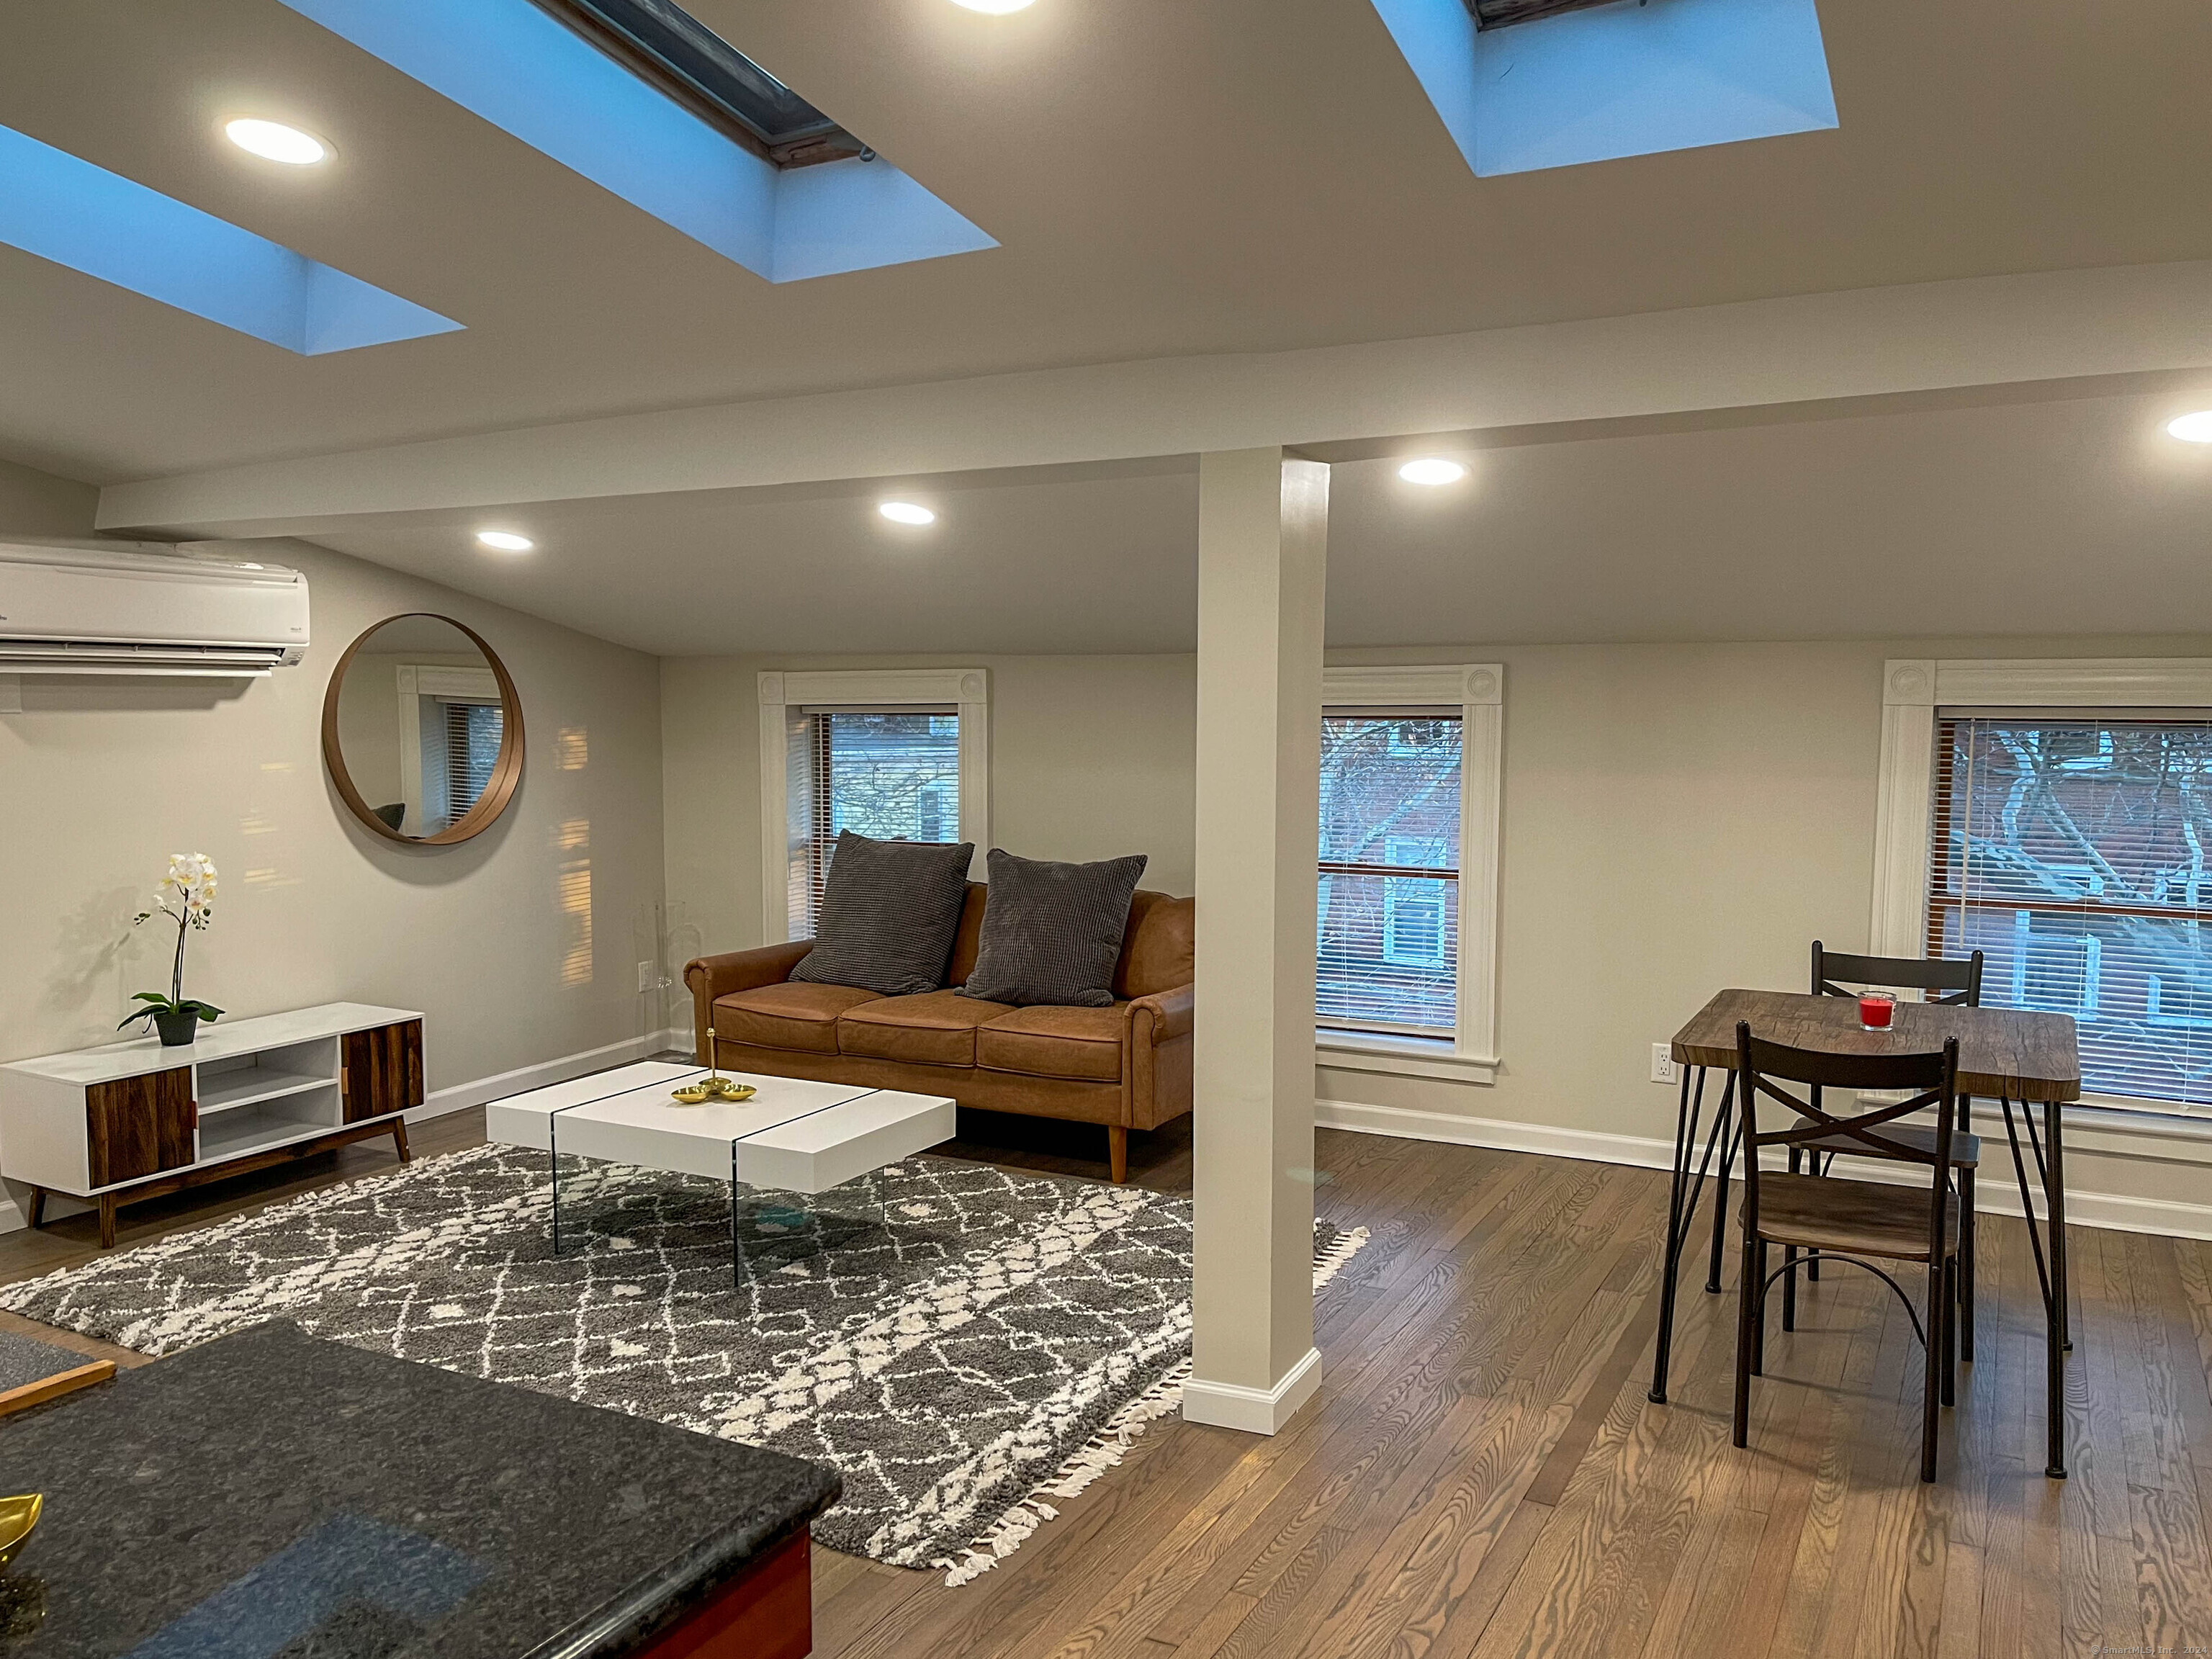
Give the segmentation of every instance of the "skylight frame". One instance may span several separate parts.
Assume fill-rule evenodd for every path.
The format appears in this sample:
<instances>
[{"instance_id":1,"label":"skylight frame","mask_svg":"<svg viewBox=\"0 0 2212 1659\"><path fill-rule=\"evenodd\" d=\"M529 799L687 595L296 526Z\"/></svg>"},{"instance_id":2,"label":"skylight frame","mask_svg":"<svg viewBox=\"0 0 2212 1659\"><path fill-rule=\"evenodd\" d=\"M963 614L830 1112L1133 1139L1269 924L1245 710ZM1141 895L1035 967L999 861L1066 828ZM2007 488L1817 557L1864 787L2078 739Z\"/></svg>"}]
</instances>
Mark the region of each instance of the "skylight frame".
<instances>
[{"instance_id":1,"label":"skylight frame","mask_svg":"<svg viewBox=\"0 0 2212 1659\"><path fill-rule=\"evenodd\" d=\"M874 154L782 168L615 58L530 0L277 0L285 6L721 257L776 284L997 248L998 241L899 167Z\"/></svg>"},{"instance_id":2,"label":"skylight frame","mask_svg":"<svg viewBox=\"0 0 2212 1659\"><path fill-rule=\"evenodd\" d=\"M672 0L532 0L536 4L644 82L779 168L804 166L872 154L862 142Z\"/></svg>"}]
</instances>

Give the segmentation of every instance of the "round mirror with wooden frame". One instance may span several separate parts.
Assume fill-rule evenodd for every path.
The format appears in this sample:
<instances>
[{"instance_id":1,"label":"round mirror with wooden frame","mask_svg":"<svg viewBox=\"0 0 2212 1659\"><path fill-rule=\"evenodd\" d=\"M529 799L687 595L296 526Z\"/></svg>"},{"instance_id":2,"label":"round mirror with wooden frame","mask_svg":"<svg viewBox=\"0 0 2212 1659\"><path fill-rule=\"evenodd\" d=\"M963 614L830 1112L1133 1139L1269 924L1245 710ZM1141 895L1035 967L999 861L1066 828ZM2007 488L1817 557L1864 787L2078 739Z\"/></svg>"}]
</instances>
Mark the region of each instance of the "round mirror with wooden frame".
<instances>
[{"instance_id":1,"label":"round mirror with wooden frame","mask_svg":"<svg viewBox=\"0 0 2212 1659\"><path fill-rule=\"evenodd\" d=\"M337 793L363 825L381 837L410 845L447 846L466 841L490 827L507 807L521 779L525 749L524 718L515 685L498 656L477 632L448 617L409 612L386 619L366 630L347 647L330 680L323 710L321 735L324 759Z\"/></svg>"}]
</instances>

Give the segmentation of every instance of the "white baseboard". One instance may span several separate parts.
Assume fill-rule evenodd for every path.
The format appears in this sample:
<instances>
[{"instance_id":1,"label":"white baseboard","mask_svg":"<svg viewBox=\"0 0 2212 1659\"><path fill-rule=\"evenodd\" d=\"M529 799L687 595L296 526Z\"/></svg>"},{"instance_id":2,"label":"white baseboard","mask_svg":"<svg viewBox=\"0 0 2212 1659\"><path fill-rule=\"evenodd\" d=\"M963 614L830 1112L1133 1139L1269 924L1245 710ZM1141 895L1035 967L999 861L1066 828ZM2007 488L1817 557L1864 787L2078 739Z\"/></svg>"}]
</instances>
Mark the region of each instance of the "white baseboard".
<instances>
[{"instance_id":1,"label":"white baseboard","mask_svg":"<svg viewBox=\"0 0 2212 1659\"><path fill-rule=\"evenodd\" d=\"M1188 1421L1270 1436L1279 1431L1314 1394L1320 1379L1321 1355L1311 1347L1279 1382L1269 1389L1190 1378L1184 1383L1181 1414Z\"/></svg>"},{"instance_id":2,"label":"white baseboard","mask_svg":"<svg viewBox=\"0 0 2212 1659\"><path fill-rule=\"evenodd\" d=\"M672 1028L433 1091L422 1104L404 1114L410 1123L433 1119L527 1091L641 1059L667 1049L690 1050L695 1039L690 1028ZM0 1190L0 1234L27 1228L27 1218L14 1200ZM58 1219L93 1207L63 1194L48 1195L48 1215Z\"/></svg>"},{"instance_id":3,"label":"white baseboard","mask_svg":"<svg viewBox=\"0 0 2212 1659\"><path fill-rule=\"evenodd\" d=\"M1595 1132L1340 1101L1316 1101L1316 1127L1449 1144L1465 1145L1661 1170L1671 1167L1673 1140ZM2212 1206L2070 1188L2066 1218L2071 1225L2201 1239L2212 1239ZM2022 1214L2017 1187L2001 1146L1986 1152L1976 1201L1981 1212L2016 1217ZM1872 1160L1844 1159L1843 1170L1856 1178L1900 1183L1915 1178L1899 1167Z\"/></svg>"},{"instance_id":4,"label":"white baseboard","mask_svg":"<svg viewBox=\"0 0 2212 1659\"><path fill-rule=\"evenodd\" d=\"M690 1050L694 1039L691 1030L670 1028L433 1091L422 1105L410 1109L404 1114L409 1123L434 1118L620 1065L630 1063L669 1048Z\"/></svg>"},{"instance_id":5,"label":"white baseboard","mask_svg":"<svg viewBox=\"0 0 2212 1659\"><path fill-rule=\"evenodd\" d=\"M1339 1101L1316 1101L1316 1127L1449 1144L1466 1145L1664 1170L1672 1164L1672 1139L1620 1135L1444 1113Z\"/></svg>"}]
</instances>

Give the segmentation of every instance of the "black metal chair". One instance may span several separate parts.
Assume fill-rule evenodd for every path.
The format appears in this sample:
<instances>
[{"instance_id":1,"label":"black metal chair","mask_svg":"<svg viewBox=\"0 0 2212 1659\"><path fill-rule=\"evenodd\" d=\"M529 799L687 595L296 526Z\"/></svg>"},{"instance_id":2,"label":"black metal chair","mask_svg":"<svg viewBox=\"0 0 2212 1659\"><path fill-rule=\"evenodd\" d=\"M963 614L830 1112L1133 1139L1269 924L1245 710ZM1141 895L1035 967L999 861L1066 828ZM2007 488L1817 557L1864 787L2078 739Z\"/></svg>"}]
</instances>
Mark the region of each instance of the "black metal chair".
<instances>
[{"instance_id":1,"label":"black metal chair","mask_svg":"<svg viewBox=\"0 0 2212 1659\"><path fill-rule=\"evenodd\" d=\"M1887 1056L1832 1054L1765 1042L1738 1023L1738 1073L1744 1144L1739 1322L1733 1427L1734 1444L1747 1445L1750 1377L1764 1371L1765 1302L1774 1278L1794 1281L1796 1269L1815 1259L1802 1250L1863 1267L1882 1279L1904 1304L1925 1352L1921 1479L1936 1479L1940 1408L1954 1401L1960 1279L1959 1218L1948 1174L1957 1102L1958 1044L1953 1038L1937 1053ZM1838 1140L1893 1161L1923 1165L1929 1173L1929 1189L1759 1170L1763 1148L1802 1149L1823 1139ZM1818 1103L1820 1091L1828 1089L1910 1091L1908 1098L1847 1115L1831 1114ZM1900 1285L1869 1259L1924 1263L1928 1275L1924 1322ZM1894 1120L1932 1105L1936 1112L1932 1146L1901 1137ZM1761 1099L1786 1107L1791 1119L1784 1127L1762 1127ZM1770 1244L1790 1253L1771 1273L1765 1260ZM1784 1082L1808 1088L1802 1098L1778 1085Z\"/></svg>"},{"instance_id":2,"label":"black metal chair","mask_svg":"<svg viewBox=\"0 0 2212 1659\"><path fill-rule=\"evenodd\" d=\"M1899 958L1828 952L1819 939L1812 944L1811 994L1856 999L1856 985L1945 993L1929 1000L1945 1006L1980 1006L1984 954L1978 950L1966 958ZM1974 1359L1974 1291L1976 1254L1976 1177L1981 1150L1980 1139L1968 1131L1972 1097L1960 1097L1951 1164L1959 1186L1961 1358L1970 1364ZM1826 1175L1838 1152L1881 1158L1884 1154L1863 1146L1820 1141L1790 1152L1790 1170L1796 1174L1804 1157L1811 1174ZM1896 1139L1925 1148L1932 1146L1934 1131L1923 1126L1899 1125L1890 1133ZM1795 1328L1796 1283L1794 1274L1784 1285L1784 1329ZM1817 1255L1807 1278L1818 1282Z\"/></svg>"}]
</instances>

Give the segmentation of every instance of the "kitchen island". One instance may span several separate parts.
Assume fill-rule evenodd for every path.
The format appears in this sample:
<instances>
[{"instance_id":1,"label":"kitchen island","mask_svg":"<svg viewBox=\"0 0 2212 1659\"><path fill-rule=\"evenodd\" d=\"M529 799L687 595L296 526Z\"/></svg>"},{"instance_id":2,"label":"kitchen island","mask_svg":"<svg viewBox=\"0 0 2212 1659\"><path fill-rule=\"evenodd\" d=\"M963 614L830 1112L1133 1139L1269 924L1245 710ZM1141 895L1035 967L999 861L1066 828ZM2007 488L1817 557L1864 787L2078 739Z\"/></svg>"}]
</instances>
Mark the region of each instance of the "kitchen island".
<instances>
[{"instance_id":1,"label":"kitchen island","mask_svg":"<svg viewBox=\"0 0 2212 1659\"><path fill-rule=\"evenodd\" d=\"M46 1495L42 1522L0 1577L8 1659L612 1659L615 1655L799 1659L811 1646L807 1523L841 1493L835 1471L755 1448L319 1340L276 1321L127 1373L105 1388L0 1424L0 1486Z\"/></svg>"}]
</instances>

